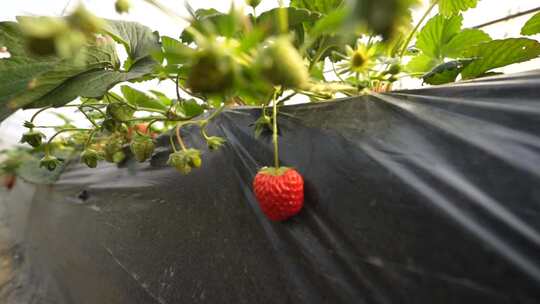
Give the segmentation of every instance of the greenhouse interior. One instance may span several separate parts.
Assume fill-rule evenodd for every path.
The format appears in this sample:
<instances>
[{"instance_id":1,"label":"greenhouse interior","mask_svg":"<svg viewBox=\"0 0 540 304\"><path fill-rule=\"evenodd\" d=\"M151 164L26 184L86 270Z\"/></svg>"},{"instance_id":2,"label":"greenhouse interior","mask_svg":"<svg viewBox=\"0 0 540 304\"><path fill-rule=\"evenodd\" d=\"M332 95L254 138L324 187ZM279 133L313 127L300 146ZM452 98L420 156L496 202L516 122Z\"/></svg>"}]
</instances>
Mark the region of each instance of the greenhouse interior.
<instances>
[{"instance_id":1,"label":"greenhouse interior","mask_svg":"<svg viewBox=\"0 0 540 304\"><path fill-rule=\"evenodd\" d=\"M536 0L121 0L6 1L0 12L0 304L128 304L255 303L355 304L540 303L540 2Z\"/></svg>"}]
</instances>

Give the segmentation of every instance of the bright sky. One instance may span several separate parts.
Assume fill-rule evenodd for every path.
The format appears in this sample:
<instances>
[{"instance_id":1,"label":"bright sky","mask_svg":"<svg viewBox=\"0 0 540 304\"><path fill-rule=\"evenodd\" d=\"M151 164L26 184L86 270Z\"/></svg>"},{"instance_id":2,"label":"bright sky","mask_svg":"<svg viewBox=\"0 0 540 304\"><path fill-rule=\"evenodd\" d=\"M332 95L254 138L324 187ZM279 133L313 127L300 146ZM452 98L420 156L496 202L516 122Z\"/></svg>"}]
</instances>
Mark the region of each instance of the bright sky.
<instances>
[{"instance_id":1,"label":"bright sky","mask_svg":"<svg viewBox=\"0 0 540 304\"><path fill-rule=\"evenodd\" d=\"M114 9L114 0L24 0L16 1L3 1L2 8L0 12L0 21L14 21L17 15L53 15L60 16L65 8L67 12L81 2L90 10L100 17L133 21L139 22L155 30L159 30L160 34L174 37L178 37L186 23L168 17L154 7L141 0L132 0L133 8L128 15L118 15ZM506 16L510 14L533 8L538 6L539 0L514 0L510 1L494 0L480 0L478 7L465 13L465 27L469 27ZM0 149L15 144L24 130L21 123L28 120L34 111L28 110L17 112L0 124ZM530 15L514 19L510 21L487 27L482 29L496 39L511 36L519 36L520 29ZM230 5L231 1L235 1L238 5L243 5L243 0L194 0L188 1L193 8L213 8L226 12ZM155 81L132 85L140 89L158 89L174 97L174 85L166 82L159 84ZM182 16L188 16L182 1L178 0L161 0L160 3ZM511 66L504 69L507 73L540 68L540 58L525 64ZM277 6L277 0L263 0L256 11L264 11ZM60 122L54 116L46 113L38 118L38 123L53 124ZM424 5L414 11L414 18L418 20L430 1L423 0ZM417 80L403 84L408 87L418 85ZM540 36L532 37L540 40Z\"/></svg>"}]
</instances>

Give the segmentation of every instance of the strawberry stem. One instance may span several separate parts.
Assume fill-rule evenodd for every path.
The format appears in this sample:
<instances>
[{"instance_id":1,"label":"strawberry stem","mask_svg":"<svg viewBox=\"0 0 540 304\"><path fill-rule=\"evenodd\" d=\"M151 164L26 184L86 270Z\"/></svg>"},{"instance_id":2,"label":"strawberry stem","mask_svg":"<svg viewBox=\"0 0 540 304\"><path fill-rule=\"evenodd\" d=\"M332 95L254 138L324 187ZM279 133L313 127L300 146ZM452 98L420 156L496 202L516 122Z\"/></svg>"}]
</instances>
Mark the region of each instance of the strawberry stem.
<instances>
[{"instance_id":1,"label":"strawberry stem","mask_svg":"<svg viewBox=\"0 0 540 304\"><path fill-rule=\"evenodd\" d=\"M277 101L276 94L274 94L273 103L273 135L274 155L274 164L275 168L279 168L279 160L278 139L277 118Z\"/></svg>"},{"instance_id":2,"label":"strawberry stem","mask_svg":"<svg viewBox=\"0 0 540 304\"><path fill-rule=\"evenodd\" d=\"M177 140L180 145L182 149L182 150L186 150L186 147L182 138L180 134L180 129L181 125L179 123L176 127L176 136Z\"/></svg>"}]
</instances>

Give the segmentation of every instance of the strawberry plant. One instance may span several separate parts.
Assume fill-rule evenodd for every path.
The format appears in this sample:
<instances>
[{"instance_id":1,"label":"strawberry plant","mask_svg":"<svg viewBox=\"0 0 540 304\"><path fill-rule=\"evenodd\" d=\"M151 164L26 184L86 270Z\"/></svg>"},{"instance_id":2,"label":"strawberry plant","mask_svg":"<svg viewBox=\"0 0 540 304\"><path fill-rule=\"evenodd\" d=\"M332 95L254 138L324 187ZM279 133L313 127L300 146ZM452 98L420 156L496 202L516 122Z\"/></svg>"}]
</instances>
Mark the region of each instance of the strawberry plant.
<instances>
[{"instance_id":1,"label":"strawberry plant","mask_svg":"<svg viewBox=\"0 0 540 304\"><path fill-rule=\"evenodd\" d=\"M261 118L254 123L254 132L259 134L266 129L273 133L275 165L258 173L254 183L258 199L271 218L284 219L298 211L302 204L302 178L294 170L279 167L277 117L280 107L295 96L304 96L312 102L322 102L342 96L353 96L391 90L403 78L420 78L426 84L437 85L496 74L498 68L540 57L540 43L528 36L540 33L538 13L524 24L520 37L495 39L480 29L463 28L463 12L476 7L478 0L431 0L419 22L412 24L411 11L421 4L421 0L313 0L291 0L288 6L277 4L275 8L265 11L259 9L259 1L246 1L246 6L232 6L227 13L212 8L193 10L188 4L189 18L177 16L155 0L140 0L155 5L171 23L183 19L189 23L179 37L163 36L140 23L102 19L80 6L65 17L18 17L16 22L0 22L0 54L7 54L0 57L0 120L19 109L39 109L24 125L25 131L20 142L31 147L26 153L40 158L39 166L57 174L66 159L77 159L90 168L98 167L100 161L122 163L130 151L138 162L148 161L154 152L156 135L168 136L171 148L168 164L185 175L202 166L204 154L183 142L182 129L189 125L198 127L210 150L217 150L226 143L226 139L208 133L206 125L226 108L241 106L261 107ZM71 108L83 114L86 122L67 120L60 126L38 125L36 119L40 113L62 107ZM169 96L157 90L139 91L128 84L156 79L175 88L176 96ZM127 15L137 0L116 0L115 10ZM291 198L291 210L281 213L279 196ZM292 189L290 193L270 193L273 184ZM4 165L5 174L12 174L21 163ZM117 53L119 46L125 49L128 58L122 62ZM54 129L54 133L47 137L42 129ZM272 116L266 111L271 105Z\"/></svg>"}]
</instances>

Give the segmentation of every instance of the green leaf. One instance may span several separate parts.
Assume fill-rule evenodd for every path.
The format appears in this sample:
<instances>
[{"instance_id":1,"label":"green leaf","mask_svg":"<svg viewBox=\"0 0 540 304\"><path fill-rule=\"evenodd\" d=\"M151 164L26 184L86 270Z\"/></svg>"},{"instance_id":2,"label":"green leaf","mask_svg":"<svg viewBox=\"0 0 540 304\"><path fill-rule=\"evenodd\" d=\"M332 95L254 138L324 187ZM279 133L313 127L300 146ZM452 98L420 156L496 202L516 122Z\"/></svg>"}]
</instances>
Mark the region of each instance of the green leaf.
<instances>
[{"instance_id":1,"label":"green leaf","mask_svg":"<svg viewBox=\"0 0 540 304\"><path fill-rule=\"evenodd\" d=\"M0 102L3 106L0 111L0 121L18 108L29 105L43 97L48 93L60 87L64 81L88 71L113 68L118 65L118 60L113 43L102 42L89 45L80 52L86 53L84 62L65 60L55 57L38 57L27 52L19 25L12 22L2 22L0 26L0 44L8 49L10 58L0 60Z\"/></svg>"},{"instance_id":2,"label":"green leaf","mask_svg":"<svg viewBox=\"0 0 540 304\"><path fill-rule=\"evenodd\" d=\"M445 16L451 16L456 15L471 8L475 8L477 4L478 0L439 0L439 13Z\"/></svg>"},{"instance_id":3,"label":"green leaf","mask_svg":"<svg viewBox=\"0 0 540 304\"><path fill-rule=\"evenodd\" d=\"M128 71L118 71L119 61L114 43L105 39L101 39L84 47L81 52L86 53L84 62L61 59L57 57L38 57L26 51L25 44L19 25L13 22L2 22L0 26L0 45L7 48L11 56L6 59L0 59L0 121L19 108L26 107L62 106L78 97L100 98L116 83L140 79L155 69L156 63L145 50L149 52L153 49L151 41L144 41L144 37L152 39L148 34L150 30L142 26L130 26L122 22L126 34L124 38L133 37L134 41L124 40L126 44L130 46L130 54L136 58ZM116 24L113 20L109 24Z\"/></svg>"},{"instance_id":4,"label":"green leaf","mask_svg":"<svg viewBox=\"0 0 540 304\"><path fill-rule=\"evenodd\" d=\"M125 85L121 87L121 91L123 95L127 102L133 105L146 108L166 111L168 107L159 100L149 96L144 93L140 91L130 87L130 86Z\"/></svg>"},{"instance_id":5,"label":"green leaf","mask_svg":"<svg viewBox=\"0 0 540 304\"><path fill-rule=\"evenodd\" d=\"M534 35L540 33L540 12L538 12L529 19L525 24L521 30L521 34L524 35Z\"/></svg>"},{"instance_id":6,"label":"green leaf","mask_svg":"<svg viewBox=\"0 0 540 304\"><path fill-rule=\"evenodd\" d=\"M176 107L176 111L181 113L182 114L186 117L194 117L199 115L203 113L204 112L204 108L193 99L188 99L190 100L184 100L180 102L179 103Z\"/></svg>"},{"instance_id":7,"label":"green leaf","mask_svg":"<svg viewBox=\"0 0 540 304\"><path fill-rule=\"evenodd\" d=\"M408 72L414 74L423 74L429 71L442 62L437 59L433 58L423 54L421 54L412 58L406 66L405 69Z\"/></svg>"},{"instance_id":8,"label":"green leaf","mask_svg":"<svg viewBox=\"0 0 540 304\"><path fill-rule=\"evenodd\" d=\"M540 43L534 40L525 38L508 38L510 39L499 40L495 40L481 44L469 50L465 55L470 58L478 58L464 69L462 73L463 79L470 79L480 76L493 69L506 66L512 64L523 62L536 58L540 55Z\"/></svg>"},{"instance_id":9,"label":"green leaf","mask_svg":"<svg viewBox=\"0 0 540 304\"><path fill-rule=\"evenodd\" d=\"M344 2L343 0L291 0L290 5L292 7L299 8L303 8L313 12L318 12L323 14L327 14L331 12L337 8L342 6Z\"/></svg>"},{"instance_id":10,"label":"green leaf","mask_svg":"<svg viewBox=\"0 0 540 304\"><path fill-rule=\"evenodd\" d=\"M309 35L310 39L315 39L324 34L330 33L334 33L339 30L344 23L349 12L345 8L341 8L333 11L316 22L312 29L310 30Z\"/></svg>"},{"instance_id":11,"label":"green leaf","mask_svg":"<svg viewBox=\"0 0 540 304\"><path fill-rule=\"evenodd\" d=\"M443 50L444 46L450 42L460 31L463 18L460 16L455 16L448 18L441 15L436 15L428 21L419 33L417 38L416 47L421 50L424 54L434 58L440 59L444 58Z\"/></svg>"},{"instance_id":12,"label":"green leaf","mask_svg":"<svg viewBox=\"0 0 540 304\"><path fill-rule=\"evenodd\" d=\"M418 35L416 46L421 52L410 61L407 67L407 70L414 73L427 73L440 64L441 71L430 74L428 73L430 77L442 77L442 80L435 79L431 81L445 83L444 81L451 78L455 79L459 73L454 76L456 69L448 69L449 65L445 66L444 61L448 58L464 58L468 50L482 43L491 41L490 36L481 30L475 29L469 29L461 30L461 25L463 19L461 15L453 16L448 18L442 15L436 15L427 22ZM424 82L430 83L429 80ZM444 72L443 78L441 75Z\"/></svg>"},{"instance_id":13,"label":"green leaf","mask_svg":"<svg viewBox=\"0 0 540 304\"><path fill-rule=\"evenodd\" d=\"M469 49L481 43L491 41L491 37L486 33L480 30L476 29L464 29L459 33L452 38L446 45L442 46L441 53L444 57L453 58L458 58L463 57L463 54Z\"/></svg>"},{"instance_id":14,"label":"green leaf","mask_svg":"<svg viewBox=\"0 0 540 304\"><path fill-rule=\"evenodd\" d=\"M161 103L167 106L167 108L171 105L172 101L172 100L163 93L159 91L153 90L149 90Z\"/></svg>"},{"instance_id":15,"label":"green leaf","mask_svg":"<svg viewBox=\"0 0 540 304\"><path fill-rule=\"evenodd\" d=\"M194 38L189 28L196 30L204 35L212 35L228 37L240 37L244 31L240 29L243 26L242 21L242 17L238 11L231 11L227 14L222 13L212 8L213 9L199 9L194 12L194 19L191 23L190 26L183 31L180 37L183 42L188 43L194 42Z\"/></svg>"},{"instance_id":16,"label":"green leaf","mask_svg":"<svg viewBox=\"0 0 540 304\"><path fill-rule=\"evenodd\" d=\"M154 69L156 62L148 57L138 61L128 72L100 69L92 69L68 78L61 75L53 89L48 83L49 79L57 80L53 76L48 73L44 79L46 86L39 86L39 92L46 90L47 92L25 107L37 108L51 105L54 106L61 106L81 96L91 98L100 98L116 84L125 81L132 81L140 78L146 75ZM28 92L33 93L37 88Z\"/></svg>"},{"instance_id":17,"label":"green leaf","mask_svg":"<svg viewBox=\"0 0 540 304\"><path fill-rule=\"evenodd\" d=\"M155 33L151 31L151 29L136 22L132 22L111 20L107 20L107 24L105 28L106 33L118 43L122 44L125 48L131 61L134 63L148 56L160 48L159 41L159 36Z\"/></svg>"},{"instance_id":18,"label":"green leaf","mask_svg":"<svg viewBox=\"0 0 540 304\"><path fill-rule=\"evenodd\" d=\"M469 63L474 60L469 59L464 60L457 60L443 63L437 66L431 71L422 77L425 83L436 85L444 84L454 82L459 74Z\"/></svg>"},{"instance_id":19,"label":"green leaf","mask_svg":"<svg viewBox=\"0 0 540 304\"><path fill-rule=\"evenodd\" d=\"M167 59L167 64L184 64L190 60L194 54L194 50L179 41L169 37L163 35L162 40L163 57Z\"/></svg>"},{"instance_id":20,"label":"green leaf","mask_svg":"<svg viewBox=\"0 0 540 304\"><path fill-rule=\"evenodd\" d=\"M288 18L288 24L289 30L295 31L297 40L300 41L303 39L303 24L312 23L320 19L322 15L319 13L308 10L309 9L290 7L286 7L284 8L275 8L265 12L258 16L256 20L257 26L262 29L267 36L280 34L279 21L280 11L281 13L284 9Z\"/></svg>"}]
</instances>

